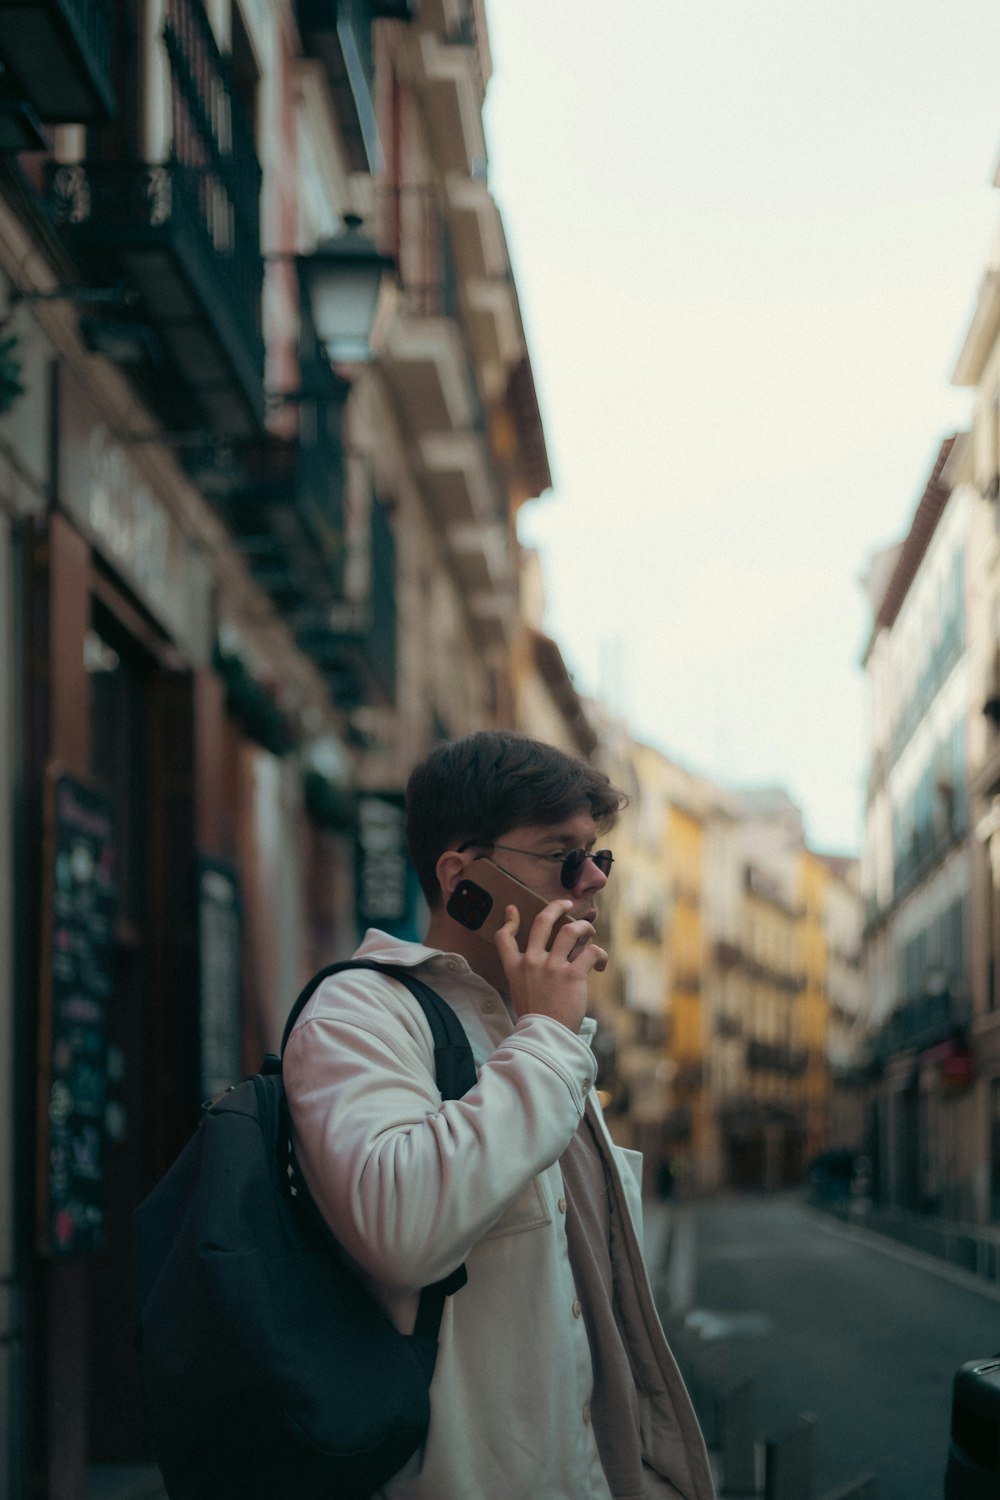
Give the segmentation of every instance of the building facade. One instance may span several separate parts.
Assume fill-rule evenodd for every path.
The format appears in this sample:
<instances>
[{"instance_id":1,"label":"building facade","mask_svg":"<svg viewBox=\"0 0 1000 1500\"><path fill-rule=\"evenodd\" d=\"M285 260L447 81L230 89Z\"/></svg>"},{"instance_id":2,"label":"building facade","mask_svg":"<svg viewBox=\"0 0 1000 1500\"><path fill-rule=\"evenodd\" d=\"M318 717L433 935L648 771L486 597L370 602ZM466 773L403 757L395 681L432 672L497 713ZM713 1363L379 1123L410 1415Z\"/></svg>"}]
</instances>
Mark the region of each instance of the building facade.
<instances>
[{"instance_id":1,"label":"building facade","mask_svg":"<svg viewBox=\"0 0 1000 1500\"><path fill-rule=\"evenodd\" d=\"M618 1139L644 1151L650 1193L665 1182L687 1195L726 1189L772 1189L802 1182L809 1160L835 1143L860 1152L863 1142L867 1017L860 977L861 905L855 859L816 853L806 845L801 812L782 790L730 791L697 776L594 712L603 766L632 799L614 832L616 871L603 899L601 923L611 957L608 970L593 981L606 1108Z\"/></svg>"},{"instance_id":2,"label":"building facade","mask_svg":"<svg viewBox=\"0 0 1000 1500\"><path fill-rule=\"evenodd\" d=\"M804 847L801 861L798 907L799 972L802 990L798 1006L798 1033L804 1065L802 1077L802 1101L804 1109L803 1160L807 1163L826 1147L830 1134L831 1082L829 1055L831 1019L830 973L827 924L828 896L831 874L828 864L822 857Z\"/></svg>"},{"instance_id":3,"label":"building facade","mask_svg":"<svg viewBox=\"0 0 1000 1500\"><path fill-rule=\"evenodd\" d=\"M977 500L964 478L965 439L943 442L907 537L870 576L874 626L865 658L870 683L872 749L861 878L865 902L864 975L874 1027L872 1064L874 1080L868 1125L868 1146L876 1200L893 1208L974 1217L976 1189L970 1156L961 1143L972 1136L970 944L972 854L967 785L971 711L969 633L970 538Z\"/></svg>"},{"instance_id":4,"label":"building facade","mask_svg":"<svg viewBox=\"0 0 1000 1500\"><path fill-rule=\"evenodd\" d=\"M828 1004L826 1058L829 1077L829 1111L827 1143L830 1148L864 1151L869 1023L867 997L862 980L862 906L860 896L860 864L857 859L838 856L822 856L829 872L825 887L823 924L825 940L825 985Z\"/></svg>"},{"instance_id":5,"label":"building facade","mask_svg":"<svg viewBox=\"0 0 1000 1500\"><path fill-rule=\"evenodd\" d=\"M953 376L955 384L971 389L973 400L971 427L962 462L962 477L969 488L969 679L970 707L968 751L971 907L969 927L970 956L967 978L971 993L973 1058L961 1173L970 1186L966 1198L971 1213L979 1222L1000 1223L1000 1005L996 980L1000 969L1000 633L1000 347L1000 237L992 248Z\"/></svg>"},{"instance_id":6,"label":"building facade","mask_svg":"<svg viewBox=\"0 0 1000 1500\"><path fill-rule=\"evenodd\" d=\"M707 822L704 922L705 930L705 1024L711 1039L708 1074L708 1144L704 1172L706 1186L769 1189L801 1181L810 1151L825 1144L825 1067L818 1050L826 1025L827 1003L816 904L807 873L815 868L805 846L801 814L784 792L766 789L751 793L714 793Z\"/></svg>"},{"instance_id":7,"label":"building facade","mask_svg":"<svg viewBox=\"0 0 1000 1500\"><path fill-rule=\"evenodd\" d=\"M402 791L411 764L440 738L516 720L515 665L520 645L518 507L551 482L526 342L499 214L489 190L481 112L492 63L480 0L361 0L348 6L251 0L92 0L86 36L74 25L80 6L57 3L5 11L0 46L10 101L0 140L0 940L0 1493L78 1500L98 1478L110 1496L146 1458L127 1287L132 1284L132 1210L192 1132L201 1100L257 1065L309 971L350 951L366 924L415 934L421 901L403 852ZM359 326L342 297L361 271L374 278L368 314Z\"/></svg>"},{"instance_id":8,"label":"building facade","mask_svg":"<svg viewBox=\"0 0 1000 1500\"><path fill-rule=\"evenodd\" d=\"M670 1054L673 1071L670 1121L672 1170L679 1186L695 1192L703 1186L707 1128L707 1029L703 1003L704 934L702 928L704 861L703 787L675 766L670 777L670 798L667 809L668 887L668 922Z\"/></svg>"}]
</instances>

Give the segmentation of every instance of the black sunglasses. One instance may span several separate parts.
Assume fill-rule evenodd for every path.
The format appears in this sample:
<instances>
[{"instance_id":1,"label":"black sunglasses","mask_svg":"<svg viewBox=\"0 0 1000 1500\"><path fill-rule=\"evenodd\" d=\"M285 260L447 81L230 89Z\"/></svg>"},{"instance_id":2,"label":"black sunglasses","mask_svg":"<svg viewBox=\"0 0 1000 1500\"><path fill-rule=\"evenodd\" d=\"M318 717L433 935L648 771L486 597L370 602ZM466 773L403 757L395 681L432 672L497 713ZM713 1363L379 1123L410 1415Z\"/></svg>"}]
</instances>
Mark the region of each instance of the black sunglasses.
<instances>
[{"instance_id":1,"label":"black sunglasses","mask_svg":"<svg viewBox=\"0 0 1000 1500\"><path fill-rule=\"evenodd\" d=\"M472 847L486 848L518 853L532 858L558 862L561 866L560 874L562 886L568 890L573 889L579 880L584 866L588 859L592 861L606 878L610 876L614 858L611 849L602 849L591 852L581 847L573 849L564 854L544 854L525 850L490 841L470 840L459 846L458 853Z\"/></svg>"}]
</instances>

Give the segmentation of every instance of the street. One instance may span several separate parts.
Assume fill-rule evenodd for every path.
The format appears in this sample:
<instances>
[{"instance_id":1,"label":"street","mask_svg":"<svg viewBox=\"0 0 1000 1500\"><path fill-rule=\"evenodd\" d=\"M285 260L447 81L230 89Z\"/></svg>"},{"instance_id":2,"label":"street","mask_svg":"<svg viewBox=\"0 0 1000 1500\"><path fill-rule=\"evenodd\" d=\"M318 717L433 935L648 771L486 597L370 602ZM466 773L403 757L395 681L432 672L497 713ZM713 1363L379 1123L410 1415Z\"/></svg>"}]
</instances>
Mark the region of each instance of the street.
<instances>
[{"instance_id":1,"label":"street","mask_svg":"<svg viewBox=\"0 0 1000 1500\"><path fill-rule=\"evenodd\" d=\"M797 1196L727 1197L679 1209L677 1244L690 1305L674 1314L670 1336L696 1396L703 1381L713 1385L753 1375L756 1384L757 1428L762 1436L782 1437L801 1413L816 1416L815 1498L871 1469L877 1474L879 1500L941 1500L949 1431L952 1377L959 1364L1000 1350L1000 1299L956 1285L932 1269L854 1240L837 1223L807 1208Z\"/></svg>"}]
</instances>

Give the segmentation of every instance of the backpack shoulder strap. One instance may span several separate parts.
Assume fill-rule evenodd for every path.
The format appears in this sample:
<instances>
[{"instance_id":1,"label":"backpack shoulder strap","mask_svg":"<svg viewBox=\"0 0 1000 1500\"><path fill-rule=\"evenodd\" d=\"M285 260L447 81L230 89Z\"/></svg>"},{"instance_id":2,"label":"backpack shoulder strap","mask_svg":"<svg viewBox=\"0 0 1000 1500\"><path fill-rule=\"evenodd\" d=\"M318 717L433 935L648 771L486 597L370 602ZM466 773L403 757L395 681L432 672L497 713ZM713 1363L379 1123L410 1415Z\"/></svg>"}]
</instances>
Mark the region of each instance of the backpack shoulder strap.
<instances>
[{"instance_id":1,"label":"backpack shoulder strap","mask_svg":"<svg viewBox=\"0 0 1000 1500\"><path fill-rule=\"evenodd\" d=\"M351 959L327 966L310 980L293 1005L284 1029L281 1047L283 1053L294 1024L311 997L326 979L346 970L365 969L381 972L404 985L420 1005L431 1029L434 1046L436 1082L443 1099L458 1099L475 1085L477 1075L474 1062L465 1032L454 1011L437 993L403 966L380 963L373 960Z\"/></svg>"},{"instance_id":2,"label":"backpack shoulder strap","mask_svg":"<svg viewBox=\"0 0 1000 1500\"><path fill-rule=\"evenodd\" d=\"M283 1053L293 1026L316 989L328 978L344 970L367 969L383 973L403 984L420 1004L432 1032L434 1048L436 1082L443 1099L459 1099L477 1082L477 1075L473 1056L464 1030L453 1010L436 992L402 966L379 963L373 960L351 959L327 966L311 979L295 1001L285 1026L281 1046ZM446 1297L464 1286L468 1277L463 1263L447 1277L422 1289L414 1332L418 1337L433 1341L437 1338Z\"/></svg>"}]
</instances>

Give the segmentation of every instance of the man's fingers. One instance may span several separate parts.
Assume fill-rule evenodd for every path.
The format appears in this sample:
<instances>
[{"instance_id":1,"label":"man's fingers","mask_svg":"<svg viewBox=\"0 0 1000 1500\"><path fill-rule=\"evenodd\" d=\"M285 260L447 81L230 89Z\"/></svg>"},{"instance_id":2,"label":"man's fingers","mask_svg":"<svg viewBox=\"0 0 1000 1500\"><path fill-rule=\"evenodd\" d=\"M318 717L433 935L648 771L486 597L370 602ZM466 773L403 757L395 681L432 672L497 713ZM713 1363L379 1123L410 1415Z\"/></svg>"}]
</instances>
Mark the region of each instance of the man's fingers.
<instances>
[{"instance_id":1,"label":"man's fingers","mask_svg":"<svg viewBox=\"0 0 1000 1500\"><path fill-rule=\"evenodd\" d=\"M528 937L528 948L536 950L550 948L554 926L572 907L572 899L560 899L549 903L543 909L535 918Z\"/></svg>"},{"instance_id":2,"label":"man's fingers","mask_svg":"<svg viewBox=\"0 0 1000 1500\"><path fill-rule=\"evenodd\" d=\"M560 927L551 943L551 950L572 962L591 941L596 935L596 930L591 923L581 918Z\"/></svg>"},{"instance_id":3,"label":"man's fingers","mask_svg":"<svg viewBox=\"0 0 1000 1500\"><path fill-rule=\"evenodd\" d=\"M516 906L510 904L505 907L505 922L497 931L494 938L495 944L502 959L505 954L509 957L517 952L516 936L520 925L520 913Z\"/></svg>"},{"instance_id":4,"label":"man's fingers","mask_svg":"<svg viewBox=\"0 0 1000 1500\"><path fill-rule=\"evenodd\" d=\"M583 938L578 941L568 956L568 962L575 964L582 959L582 967L584 972L595 970L599 972L604 972L608 965L609 959L608 952L589 939Z\"/></svg>"}]
</instances>

